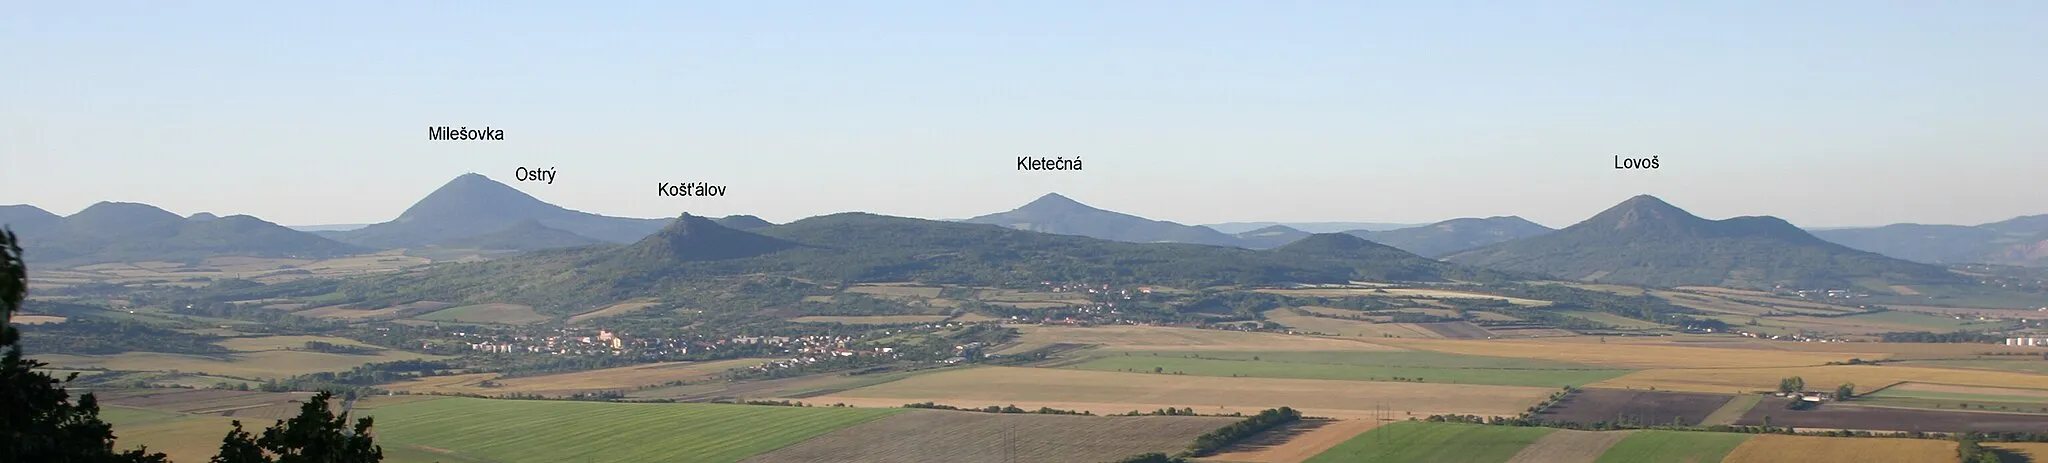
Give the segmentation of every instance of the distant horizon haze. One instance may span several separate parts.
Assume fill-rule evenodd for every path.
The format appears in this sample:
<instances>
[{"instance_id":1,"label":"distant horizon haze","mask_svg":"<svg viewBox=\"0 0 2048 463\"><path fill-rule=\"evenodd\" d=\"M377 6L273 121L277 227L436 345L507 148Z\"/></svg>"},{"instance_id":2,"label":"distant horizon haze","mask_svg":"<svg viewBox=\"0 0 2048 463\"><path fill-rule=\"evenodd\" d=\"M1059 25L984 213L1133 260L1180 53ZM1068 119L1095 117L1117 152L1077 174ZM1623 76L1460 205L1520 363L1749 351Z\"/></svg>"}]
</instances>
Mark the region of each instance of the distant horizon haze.
<instances>
[{"instance_id":1,"label":"distant horizon haze","mask_svg":"<svg viewBox=\"0 0 2048 463\"><path fill-rule=\"evenodd\" d=\"M959 219L1010 210L1052 191L1103 209L1192 225L1251 221L1429 223L1452 218L1515 215L1551 227L1567 227L1636 194L1652 194L1705 218L1770 215L1810 228L1916 223L1973 225L2048 212L2038 185L2047 165L2048 2L1875 3L1834 0L1792 3L1745 1L1681 4L1407 4L1076 2L1005 4L899 1L858 4L495 4L453 16L426 14L412 4L210 3L25 3L0 16L0 115L0 201L69 214L101 201L145 202L178 213L247 214L286 225L384 223L461 172L477 172L569 209L626 217L755 215L778 223L846 211ZM658 197L657 182L706 182L730 187L726 197ZM429 140L428 129L439 126L502 129L504 140ZM1084 158L1081 171L1018 171L1019 156ZM520 167L556 171L551 183L513 181ZM1654 156L1658 169L1615 169L1616 159Z\"/></svg>"}]
</instances>

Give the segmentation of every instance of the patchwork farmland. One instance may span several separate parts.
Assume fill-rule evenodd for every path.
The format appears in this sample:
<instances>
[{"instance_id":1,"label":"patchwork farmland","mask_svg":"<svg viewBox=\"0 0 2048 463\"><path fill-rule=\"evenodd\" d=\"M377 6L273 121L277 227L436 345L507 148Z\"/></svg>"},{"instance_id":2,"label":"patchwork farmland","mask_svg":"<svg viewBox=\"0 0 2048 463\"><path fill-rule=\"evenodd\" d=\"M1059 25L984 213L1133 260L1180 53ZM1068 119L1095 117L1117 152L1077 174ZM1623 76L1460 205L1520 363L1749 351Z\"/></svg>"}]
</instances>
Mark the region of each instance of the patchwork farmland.
<instances>
[{"instance_id":1,"label":"patchwork farmland","mask_svg":"<svg viewBox=\"0 0 2048 463\"><path fill-rule=\"evenodd\" d=\"M1186 448L1195 437L1241 419L1225 417L1145 416L1092 416L982 413L976 412L915 410L824 434L812 439L747 459L748 463L951 463L996 463L1018 461L1055 462L1085 462L1150 452L1173 453Z\"/></svg>"}]
</instances>

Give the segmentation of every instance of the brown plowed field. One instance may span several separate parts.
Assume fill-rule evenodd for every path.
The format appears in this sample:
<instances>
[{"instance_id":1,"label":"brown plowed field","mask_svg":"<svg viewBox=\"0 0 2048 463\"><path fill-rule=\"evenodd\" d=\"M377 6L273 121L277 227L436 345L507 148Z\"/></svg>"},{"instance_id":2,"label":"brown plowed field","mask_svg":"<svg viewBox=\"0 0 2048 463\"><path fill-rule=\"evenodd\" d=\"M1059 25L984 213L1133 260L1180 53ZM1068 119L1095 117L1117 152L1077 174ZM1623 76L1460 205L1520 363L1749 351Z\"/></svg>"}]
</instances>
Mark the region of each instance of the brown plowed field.
<instances>
[{"instance_id":1,"label":"brown plowed field","mask_svg":"<svg viewBox=\"0 0 2048 463\"><path fill-rule=\"evenodd\" d=\"M1186 448L1196 436L1235 422L1242 418L1159 416L1121 417L989 413L933 410L901 414L828 433L791 446L743 460L750 463L869 462L879 463L1078 462L1107 461L1148 452L1173 453Z\"/></svg>"},{"instance_id":2,"label":"brown plowed field","mask_svg":"<svg viewBox=\"0 0 2048 463\"><path fill-rule=\"evenodd\" d=\"M1809 410L1791 410L1784 408L1789 399L1769 397L1746 413L1736 424L1743 425L1761 425L1766 415L1773 426L1892 431L1952 432L1957 431L2005 431L2048 432L2048 415L1934 410L1861 406L1845 404L1824 404Z\"/></svg>"},{"instance_id":3,"label":"brown plowed field","mask_svg":"<svg viewBox=\"0 0 2048 463\"><path fill-rule=\"evenodd\" d=\"M1423 323L1415 324L1436 333L1448 339L1487 339L1495 336L1485 329L1471 323L1461 321L1459 322Z\"/></svg>"},{"instance_id":4,"label":"brown plowed field","mask_svg":"<svg viewBox=\"0 0 2048 463\"><path fill-rule=\"evenodd\" d=\"M1563 401L1548 408L1536 417L1544 420L1588 424L1601 421L1614 422L1626 417L1630 421L1642 425L1669 425L1676 419L1683 419L1685 425L1696 425L1734 397L1730 395L1590 388L1574 393Z\"/></svg>"}]
</instances>

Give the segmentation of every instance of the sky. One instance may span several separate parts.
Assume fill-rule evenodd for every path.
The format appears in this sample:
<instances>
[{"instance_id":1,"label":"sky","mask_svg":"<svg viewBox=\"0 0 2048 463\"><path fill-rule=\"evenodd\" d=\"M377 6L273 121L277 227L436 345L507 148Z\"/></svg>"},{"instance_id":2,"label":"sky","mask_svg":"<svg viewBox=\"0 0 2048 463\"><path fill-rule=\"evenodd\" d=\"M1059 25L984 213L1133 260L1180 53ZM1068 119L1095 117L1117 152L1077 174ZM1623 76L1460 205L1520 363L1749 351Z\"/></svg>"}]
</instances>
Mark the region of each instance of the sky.
<instances>
[{"instance_id":1,"label":"sky","mask_svg":"<svg viewBox=\"0 0 2048 463\"><path fill-rule=\"evenodd\" d=\"M2048 1L1436 2L1130 2L27 2L0 16L0 202L32 205L66 215L103 200L146 202L179 213L249 214L287 225L382 222L457 175L475 171L570 209L633 217L753 214L778 222L843 211L957 219L1006 210L1053 191L1098 207L1184 223L1243 221L1354 221L1418 223L1468 216L1517 215L1551 226L1569 225L1636 194L1652 194L1707 218L1772 214L1809 228L1908 222L1973 224L2048 212ZM444 125L504 129L504 141L428 141L426 128ZM1081 171L1018 172L1017 156L1083 158ZM657 182L727 185L726 197L658 197ZM519 167L554 169L554 183L514 181ZM1616 157L1658 157L1655 170L1616 170Z\"/></svg>"}]
</instances>

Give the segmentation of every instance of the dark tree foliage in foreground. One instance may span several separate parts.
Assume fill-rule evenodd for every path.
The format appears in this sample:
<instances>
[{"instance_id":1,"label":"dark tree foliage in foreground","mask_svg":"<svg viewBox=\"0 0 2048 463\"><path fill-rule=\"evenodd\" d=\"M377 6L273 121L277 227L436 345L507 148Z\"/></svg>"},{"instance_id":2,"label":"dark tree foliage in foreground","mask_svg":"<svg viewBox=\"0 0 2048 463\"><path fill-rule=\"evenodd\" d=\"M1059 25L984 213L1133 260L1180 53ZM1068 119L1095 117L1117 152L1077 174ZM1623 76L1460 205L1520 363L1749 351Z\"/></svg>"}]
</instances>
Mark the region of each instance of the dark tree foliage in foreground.
<instances>
[{"instance_id":1,"label":"dark tree foliage in foreground","mask_svg":"<svg viewBox=\"0 0 2048 463\"><path fill-rule=\"evenodd\" d=\"M374 444L370 435L372 418L360 418L351 429L347 424L347 417L336 415L329 407L334 395L330 392L320 392L302 404L300 415L288 420L281 420L258 437L244 431L239 420L232 422L233 428L224 439L219 455L212 459L211 463L373 463L382 461L381 447Z\"/></svg>"},{"instance_id":2,"label":"dark tree foliage in foreground","mask_svg":"<svg viewBox=\"0 0 2048 463\"><path fill-rule=\"evenodd\" d=\"M11 323L12 316L20 307L26 295L27 276L21 250L12 231L0 230L0 349L4 349L4 357L0 357L0 462L163 462L168 460L163 453L147 453L143 448L118 453L114 448L114 437L111 425L101 420L95 397L90 393L81 395L74 404L61 384L75 377L75 373L62 380L36 369L47 364L24 358L18 329Z\"/></svg>"}]
</instances>

